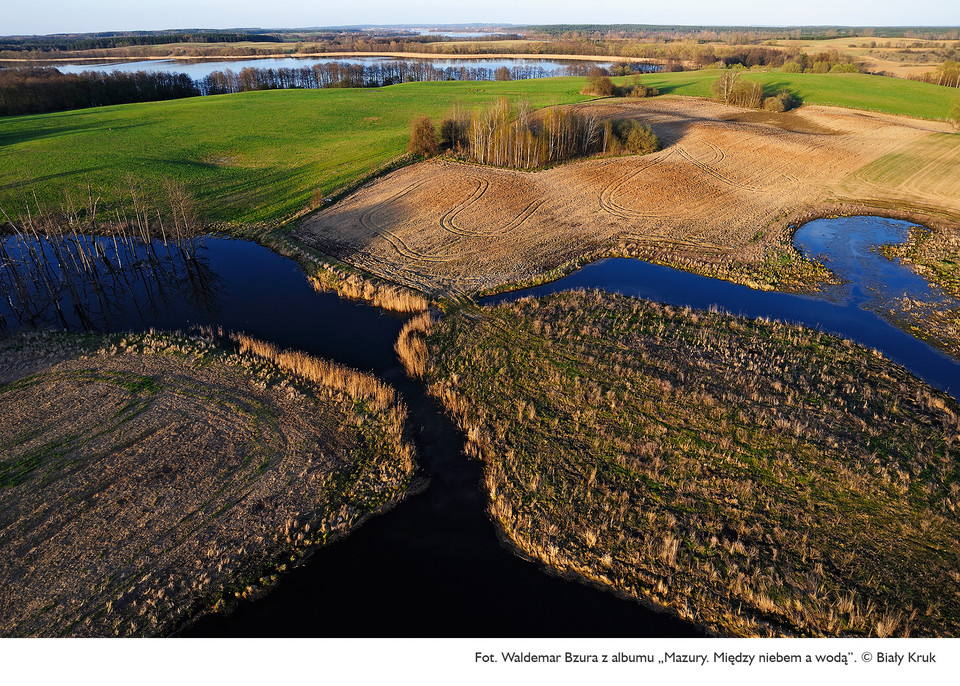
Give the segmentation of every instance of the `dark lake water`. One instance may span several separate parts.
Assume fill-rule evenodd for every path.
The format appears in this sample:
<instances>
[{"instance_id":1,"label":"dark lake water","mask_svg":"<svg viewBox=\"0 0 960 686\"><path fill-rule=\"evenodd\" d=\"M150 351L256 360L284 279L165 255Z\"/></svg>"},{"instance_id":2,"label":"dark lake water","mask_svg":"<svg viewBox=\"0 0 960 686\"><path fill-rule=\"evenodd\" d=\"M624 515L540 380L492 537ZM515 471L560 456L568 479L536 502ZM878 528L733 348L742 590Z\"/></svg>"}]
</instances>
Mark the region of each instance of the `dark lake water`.
<instances>
[{"instance_id":1,"label":"dark lake water","mask_svg":"<svg viewBox=\"0 0 960 686\"><path fill-rule=\"evenodd\" d=\"M218 325L374 372L397 387L408 407L420 462L431 479L430 487L337 543L316 552L305 565L285 575L278 586L260 600L242 603L232 615L203 617L184 634L191 636L468 637L698 636L695 627L604 591L555 577L503 549L485 512L486 498L480 483L480 466L462 456L463 437L419 384L405 378L392 347L405 318L314 291L294 263L252 243L218 238L198 239L194 258L158 257L128 264L122 277L106 270L95 286L61 288L59 312L49 303L26 318L4 300L14 286L9 274L0 269L0 310L7 331L33 327L93 328L104 331L183 329L196 324ZM865 308L895 297L901 281L910 292L920 293L920 286L901 267L870 251L870 245L902 237L906 226L872 219L861 225L830 220L808 224L797 234L797 245L814 253L829 251L831 267L853 282L817 298L765 292L633 260L602 260L552 284L487 299L490 303L573 288L598 288L696 308L716 307L746 316L777 318L821 328L874 347L934 385L959 394L960 365ZM15 237L3 240L6 255L16 257Z\"/></svg>"},{"instance_id":2,"label":"dark lake water","mask_svg":"<svg viewBox=\"0 0 960 686\"><path fill-rule=\"evenodd\" d=\"M387 57L360 56L354 57L299 58L295 57L271 58L251 58L228 60L219 59L205 60L148 60L99 64L83 63L52 64L63 73L79 73L83 71L110 72L117 70L128 72L144 71L185 73L195 80L200 80L215 71L233 70L237 72L246 67L267 69L311 67L316 64L333 62L370 65L393 61L411 61ZM475 59L437 58L415 61L428 63L439 69L454 68L480 68L493 70L504 66L510 68L519 67L542 68L547 76L563 75L567 67L573 64L586 64L590 66L610 67L612 63L575 60L562 60L532 57L511 59ZM658 69L657 65L636 64L636 70L653 71Z\"/></svg>"},{"instance_id":3,"label":"dark lake water","mask_svg":"<svg viewBox=\"0 0 960 686\"><path fill-rule=\"evenodd\" d=\"M157 240L157 260L142 259L136 268L126 264L120 277L107 270L97 287L59 287L62 320L49 302L33 322L20 320L5 297L0 299L0 315L6 323L6 329L57 327L72 330L133 331L149 329L182 330L198 325L213 325L247 333L285 347L296 348L337 360L356 368L382 374L397 364L391 347L404 320L402 316L343 299L334 294L315 292L296 263L252 242L210 237L197 240L196 260L184 260L174 251L172 258ZM9 255L17 259L16 239L10 236L3 241ZM108 255L113 256L111 241L103 240ZM49 259L53 252L46 246L45 254Z\"/></svg>"}]
</instances>

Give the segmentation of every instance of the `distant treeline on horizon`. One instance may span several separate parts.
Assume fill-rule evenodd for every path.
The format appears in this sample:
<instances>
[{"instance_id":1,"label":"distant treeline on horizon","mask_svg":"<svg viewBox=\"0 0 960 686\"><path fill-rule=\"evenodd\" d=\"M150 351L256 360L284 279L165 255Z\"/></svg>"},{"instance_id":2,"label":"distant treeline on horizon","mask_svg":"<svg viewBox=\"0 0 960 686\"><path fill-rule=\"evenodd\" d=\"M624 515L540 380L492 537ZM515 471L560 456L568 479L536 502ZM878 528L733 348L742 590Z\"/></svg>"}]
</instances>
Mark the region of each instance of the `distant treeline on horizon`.
<instances>
[{"instance_id":1,"label":"distant treeline on horizon","mask_svg":"<svg viewBox=\"0 0 960 686\"><path fill-rule=\"evenodd\" d=\"M788 38L810 40L857 37L896 38L912 37L930 39L943 39L960 38L960 26L883 26L879 27L859 26L771 26L727 25L656 25L634 24L555 24L551 25L526 25L515 27L519 31L555 36L584 35L599 34L603 35L620 34L631 36L674 34L686 35L699 33L723 35L738 34L752 34L761 40Z\"/></svg>"},{"instance_id":2,"label":"distant treeline on horizon","mask_svg":"<svg viewBox=\"0 0 960 686\"><path fill-rule=\"evenodd\" d=\"M4 37L0 38L0 50L75 51L149 45L160 45L174 43L231 43L251 41L260 42L283 42L281 37L267 33L240 33L217 31L205 31L201 32L145 32L89 35Z\"/></svg>"},{"instance_id":3,"label":"distant treeline on horizon","mask_svg":"<svg viewBox=\"0 0 960 686\"><path fill-rule=\"evenodd\" d=\"M553 75L542 67L523 65L511 67L437 67L425 61L403 61L398 60L366 64L327 62L298 68L261 68L247 67L235 72L231 70L216 71L197 81L184 73L138 71L84 72L77 74L64 74L52 67L0 69L0 116L24 115L120 104L166 100L206 95L215 95L258 90L380 87L404 82L427 81L471 81L516 80L547 77ZM583 76L598 68L588 63L572 63L562 70L562 75Z\"/></svg>"},{"instance_id":4,"label":"distant treeline on horizon","mask_svg":"<svg viewBox=\"0 0 960 686\"><path fill-rule=\"evenodd\" d=\"M366 37L379 40L400 40L406 43L424 44L456 40L456 38L435 33L420 34L393 30L339 28L335 29L303 29L281 30L246 29L216 30L179 30L38 35L30 36L0 36L0 51L19 52L73 52L142 46L156 46L173 44L232 43L254 42L259 43L328 42L345 37ZM486 36L471 37L471 40L488 40L521 37L516 34L492 33Z\"/></svg>"},{"instance_id":5,"label":"distant treeline on horizon","mask_svg":"<svg viewBox=\"0 0 960 686\"><path fill-rule=\"evenodd\" d=\"M430 25L431 32L421 33L408 26L350 26L273 29L251 28L217 29L180 29L149 31L118 31L66 34L0 36L0 51L65 52L173 44L224 43L296 43L319 44L353 39L416 44L455 42L463 38L442 33L466 29L483 34L469 37L469 42L525 38L534 40L605 39L692 39L704 41L737 39L748 43L776 39L820 40L834 38L918 38L930 40L960 39L960 26L779 26L709 25L583 24L509 25Z\"/></svg>"}]
</instances>

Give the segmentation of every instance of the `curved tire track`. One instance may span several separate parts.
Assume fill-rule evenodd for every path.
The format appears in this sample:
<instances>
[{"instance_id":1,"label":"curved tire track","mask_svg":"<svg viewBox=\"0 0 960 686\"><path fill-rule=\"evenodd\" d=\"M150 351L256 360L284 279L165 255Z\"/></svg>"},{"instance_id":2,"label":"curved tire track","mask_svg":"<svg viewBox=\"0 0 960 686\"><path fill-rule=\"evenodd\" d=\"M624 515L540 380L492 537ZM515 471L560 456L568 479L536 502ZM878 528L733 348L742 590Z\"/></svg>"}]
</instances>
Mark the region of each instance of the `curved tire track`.
<instances>
[{"instance_id":1,"label":"curved tire track","mask_svg":"<svg viewBox=\"0 0 960 686\"><path fill-rule=\"evenodd\" d=\"M656 217L656 213L646 213L631 209L617 203L612 199L620 190L643 172L661 163L672 155L677 148L674 148L659 158L629 173L620 179L610 183L601 191L599 200L601 209L623 219L645 218Z\"/></svg>"},{"instance_id":2,"label":"curved tire track","mask_svg":"<svg viewBox=\"0 0 960 686\"><path fill-rule=\"evenodd\" d=\"M682 148L677 148L678 152L681 156L703 172L711 176L724 184L737 189L752 192L758 192L763 189L757 186L753 186L735 181L709 166L699 161Z\"/></svg>"},{"instance_id":3,"label":"curved tire track","mask_svg":"<svg viewBox=\"0 0 960 686\"><path fill-rule=\"evenodd\" d=\"M362 214L359 221L363 227L387 240L400 255L408 259L430 262L447 262L453 260L455 256L428 254L412 249L396 234L386 229L376 222L375 215L382 210L389 204L408 194L423 184L422 181L411 184L381 203L379 203Z\"/></svg>"}]
</instances>

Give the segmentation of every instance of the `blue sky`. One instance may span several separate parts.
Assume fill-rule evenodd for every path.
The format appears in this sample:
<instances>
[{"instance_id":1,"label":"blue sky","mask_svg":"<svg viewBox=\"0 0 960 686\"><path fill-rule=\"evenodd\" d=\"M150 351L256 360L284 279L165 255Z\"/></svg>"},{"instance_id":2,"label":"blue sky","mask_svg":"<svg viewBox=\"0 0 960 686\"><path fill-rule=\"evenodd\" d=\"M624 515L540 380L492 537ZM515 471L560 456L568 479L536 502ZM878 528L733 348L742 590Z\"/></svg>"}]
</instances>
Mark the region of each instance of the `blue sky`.
<instances>
[{"instance_id":1,"label":"blue sky","mask_svg":"<svg viewBox=\"0 0 960 686\"><path fill-rule=\"evenodd\" d=\"M673 3L615 0L486 0L482 4L447 0L357 0L342 2L295 0L72 0L36 0L32 2L5 0L6 6L0 16L0 35L179 28L288 27L405 23L424 24L479 22L538 23L633 23L751 25L960 25L960 4L955 0L805 0L801 2L780 2L768 0L684 0Z\"/></svg>"}]
</instances>

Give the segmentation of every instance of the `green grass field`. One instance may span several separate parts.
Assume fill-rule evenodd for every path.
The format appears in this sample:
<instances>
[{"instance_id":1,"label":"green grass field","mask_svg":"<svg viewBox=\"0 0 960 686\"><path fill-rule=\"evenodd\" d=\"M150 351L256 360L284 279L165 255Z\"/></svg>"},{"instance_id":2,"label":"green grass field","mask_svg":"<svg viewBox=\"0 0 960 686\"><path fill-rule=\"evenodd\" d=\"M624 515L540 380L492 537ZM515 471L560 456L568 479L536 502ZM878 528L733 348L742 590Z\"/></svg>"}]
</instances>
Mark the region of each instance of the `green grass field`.
<instances>
[{"instance_id":1,"label":"green grass field","mask_svg":"<svg viewBox=\"0 0 960 686\"><path fill-rule=\"evenodd\" d=\"M805 104L830 105L931 119L946 119L953 104L960 101L960 90L901 79L862 74L794 74L778 72L754 72L744 71L744 80L761 82L772 94L784 88L800 97ZM645 75L642 79L643 83L658 88L662 93L706 97L711 97L711 85L722 72L718 69Z\"/></svg>"},{"instance_id":2,"label":"green grass field","mask_svg":"<svg viewBox=\"0 0 960 686\"><path fill-rule=\"evenodd\" d=\"M205 217L211 221L248 222L274 222L294 215L309 203L316 190L325 195L405 152L411 118L421 113L441 118L456 101L471 109L498 96L525 97L535 106L582 101L582 77L510 82L442 82L412 83L378 89L345 89L268 91L99 108L0 120L0 206L8 209L17 203L16 185L25 180L44 202L59 202L64 188L78 189L88 180L108 197L131 174L156 187L165 176L182 181L194 192Z\"/></svg>"},{"instance_id":3,"label":"green grass field","mask_svg":"<svg viewBox=\"0 0 960 686\"><path fill-rule=\"evenodd\" d=\"M588 98L579 94L585 79L572 77L510 82L448 82L412 83L378 89L346 89L265 91L0 119L0 206L7 210L22 206L22 187L36 193L41 204L59 204L66 188L76 193L88 181L110 201L133 175L149 188L159 188L163 177L183 181L196 196L204 218L212 222L275 223L290 218L308 206L317 193L325 195L366 175L405 151L410 119L421 113L440 118L456 101L470 109L499 96L524 97L535 106L579 102ZM897 79L847 74L811 74L745 73L747 79L765 81L771 90L787 87L809 103L841 105L930 118L944 118L959 93L951 89ZM668 94L708 96L717 70L647 75L642 80Z\"/></svg>"}]
</instances>

